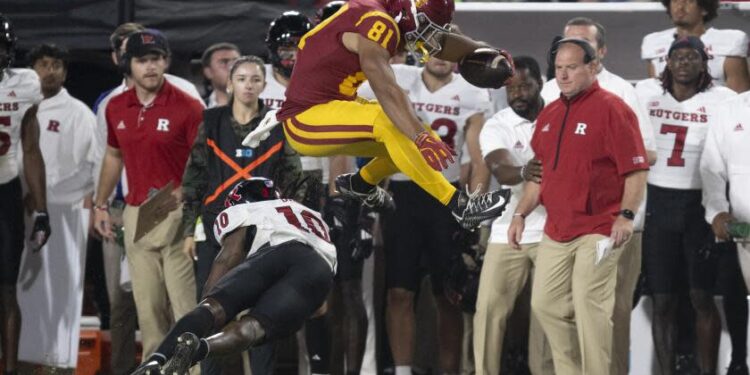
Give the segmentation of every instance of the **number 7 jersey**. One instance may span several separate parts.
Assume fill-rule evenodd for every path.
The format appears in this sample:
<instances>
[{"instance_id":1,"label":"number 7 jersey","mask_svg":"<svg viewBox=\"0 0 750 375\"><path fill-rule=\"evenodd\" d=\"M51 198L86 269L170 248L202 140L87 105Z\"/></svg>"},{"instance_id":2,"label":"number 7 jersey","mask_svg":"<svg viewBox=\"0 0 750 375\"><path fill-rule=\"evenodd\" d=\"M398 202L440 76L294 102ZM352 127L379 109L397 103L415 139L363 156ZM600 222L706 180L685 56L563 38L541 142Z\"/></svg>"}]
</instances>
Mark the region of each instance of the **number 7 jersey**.
<instances>
[{"instance_id":1,"label":"number 7 jersey","mask_svg":"<svg viewBox=\"0 0 750 375\"><path fill-rule=\"evenodd\" d=\"M717 105L736 95L735 91L719 86L713 85L703 92L698 93L689 99L679 102L667 91L663 89L658 79L648 79L637 83L636 89L640 103L648 114L653 126L658 157L656 164L651 167L648 176L648 183L660 187L676 189L702 189L699 167L700 159L709 127L718 126Z\"/></svg>"},{"instance_id":2,"label":"number 7 jersey","mask_svg":"<svg viewBox=\"0 0 750 375\"><path fill-rule=\"evenodd\" d=\"M329 229L318 212L309 209L293 200L278 199L274 200L239 204L223 210L217 217L213 227L215 237L218 242L223 245L223 239L231 232L241 227L256 226L256 233L251 244L246 244L249 248L247 256L249 257L266 245L275 246L290 241L297 241L309 245L329 264L334 272L336 268L336 250L329 237Z\"/></svg>"}]
</instances>

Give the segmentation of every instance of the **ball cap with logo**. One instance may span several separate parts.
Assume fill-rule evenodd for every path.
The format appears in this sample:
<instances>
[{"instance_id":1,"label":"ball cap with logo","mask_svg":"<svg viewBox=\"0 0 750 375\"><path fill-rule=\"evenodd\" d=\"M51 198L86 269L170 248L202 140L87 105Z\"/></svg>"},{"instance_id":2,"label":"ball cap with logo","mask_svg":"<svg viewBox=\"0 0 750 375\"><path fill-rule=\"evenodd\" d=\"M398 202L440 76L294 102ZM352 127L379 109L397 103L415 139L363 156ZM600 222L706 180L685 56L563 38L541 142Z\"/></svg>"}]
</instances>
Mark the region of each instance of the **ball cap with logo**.
<instances>
[{"instance_id":1,"label":"ball cap with logo","mask_svg":"<svg viewBox=\"0 0 750 375\"><path fill-rule=\"evenodd\" d=\"M125 53L132 57L142 57L146 55L154 53L166 56L170 56L170 50L166 36L157 30L150 29L138 32L137 32L129 36L127 41Z\"/></svg>"},{"instance_id":2,"label":"ball cap with logo","mask_svg":"<svg viewBox=\"0 0 750 375\"><path fill-rule=\"evenodd\" d=\"M697 37L693 36L687 36L685 37L680 37L674 40L671 45L668 52L668 57L672 55L673 51L684 48L690 48L696 50L701 56L703 61L708 61L708 56L705 50L705 46L701 39Z\"/></svg>"}]
</instances>

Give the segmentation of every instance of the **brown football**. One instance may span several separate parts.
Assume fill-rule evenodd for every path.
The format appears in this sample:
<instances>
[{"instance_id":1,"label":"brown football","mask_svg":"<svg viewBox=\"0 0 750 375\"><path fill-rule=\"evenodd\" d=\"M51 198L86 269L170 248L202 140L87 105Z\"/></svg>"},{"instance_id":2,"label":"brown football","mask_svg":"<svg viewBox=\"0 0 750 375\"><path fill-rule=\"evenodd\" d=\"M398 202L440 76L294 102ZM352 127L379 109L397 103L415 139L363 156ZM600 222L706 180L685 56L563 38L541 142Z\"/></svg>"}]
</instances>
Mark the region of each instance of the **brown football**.
<instances>
[{"instance_id":1,"label":"brown football","mask_svg":"<svg viewBox=\"0 0 750 375\"><path fill-rule=\"evenodd\" d=\"M503 87L507 80L511 78L513 74L513 67L504 54L497 50L492 48L480 48L465 57L458 64L460 74L464 79L473 85L482 88L490 88L497 89Z\"/></svg>"}]
</instances>

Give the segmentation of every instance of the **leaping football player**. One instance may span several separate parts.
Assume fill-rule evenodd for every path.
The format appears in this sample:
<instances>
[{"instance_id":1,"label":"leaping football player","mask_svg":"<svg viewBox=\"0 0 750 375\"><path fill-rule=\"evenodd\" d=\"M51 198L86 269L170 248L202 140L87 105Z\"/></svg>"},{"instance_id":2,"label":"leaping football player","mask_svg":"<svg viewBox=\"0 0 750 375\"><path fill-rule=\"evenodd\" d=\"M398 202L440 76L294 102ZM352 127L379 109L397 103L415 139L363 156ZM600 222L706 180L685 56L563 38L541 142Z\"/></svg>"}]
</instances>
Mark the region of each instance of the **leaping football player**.
<instances>
[{"instance_id":1,"label":"leaping football player","mask_svg":"<svg viewBox=\"0 0 750 375\"><path fill-rule=\"evenodd\" d=\"M454 7L453 0L352 0L301 38L295 67L286 94L286 101L273 120L269 116L242 142L251 147L263 137L263 131L278 121L282 123L288 142L301 154L311 156L348 155L374 158L356 173L339 175L335 181L336 189L344 195L353 197L376 209L390 209L394 206L392 198L377 183L399 171L407 175L419 186L450 209L457 221L466 228L473 228L482 221L500 215L504 209L509 196L507 190L472 194L457 190L440 172L454 161L455 152L419 120L406 93L399 87L389 63L390 57L405 49L425 59L433 56L458 63L467 56L476 56L479 50L487 51L487 46L450 30ZM512 62L509 55L503 51L492 50L488 64L474 64L474 75L497 78L492 82L478 82L483 85L496 87L512 75ZM358 98L357 89L364 80L369 80L378 102L369 102Z\"/></svg>"}]
</instances>

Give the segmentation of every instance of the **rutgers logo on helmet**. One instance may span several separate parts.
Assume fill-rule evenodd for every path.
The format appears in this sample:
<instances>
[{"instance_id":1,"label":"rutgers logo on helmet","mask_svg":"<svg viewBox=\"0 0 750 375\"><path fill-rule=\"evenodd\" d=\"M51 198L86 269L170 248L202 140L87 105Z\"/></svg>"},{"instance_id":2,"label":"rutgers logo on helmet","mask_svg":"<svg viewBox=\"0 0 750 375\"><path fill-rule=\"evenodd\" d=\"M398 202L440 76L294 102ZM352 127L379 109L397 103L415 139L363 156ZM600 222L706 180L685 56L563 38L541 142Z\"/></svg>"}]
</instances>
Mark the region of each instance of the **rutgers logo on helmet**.
<instances>
[{"instance_id":1,"label":"rutgers logo on helmet","mask_svg":"<svg viewBox=\"0 0 750 375\"><path fill-rule=\"evenodd\" d=\"M256 202L270 200L280 199L280 194L276 188L274 182L269 179L261 177L251 177L250 179L244 180L236 184L227 196L225 200L225 208L239 204Z\"/></svg>"},{"instance_id":2,"label":"rutgers logo on helmet","mask_svg":"<svg viewBox=\"0 0 750 375\"><path fill-rule=\"evenodd\" d=\"M2 14L0 14L0 43L4 48L0 49L0 74L5 69L9 68L13 62L15 51L15 47L17 38L9 18Z\"/></svg>"},{"instance_id":3,"label":"rutgers logo on helmet","mask_svg":"<svg viewBox=\"0 0 750 375\"><path fill-rule=\"evenodd\" d=\"M404 37L406 49L420 56L423 61L439 52L441 47L436 38L437 34L443 32L448 32L455 8L453 0L388 0L388 10L398 24L400 31Z\"/></svg>"},{"instance_id":4,"label":"rutgers logo on helmet","mask_svg":"<svg viewBox=\"0 0 750 375\"><path fill-rule=\"evenodd\" d=\"M302 36L312 29L312 24L307 17L296 11L287 11L271 22L265 42L269 51L270 60L273 67L286 77L290 78L296 59L296 51L297 45ZM288 51L279 52L279 47L289 47Z\"/></svg>"}]
</instances>

